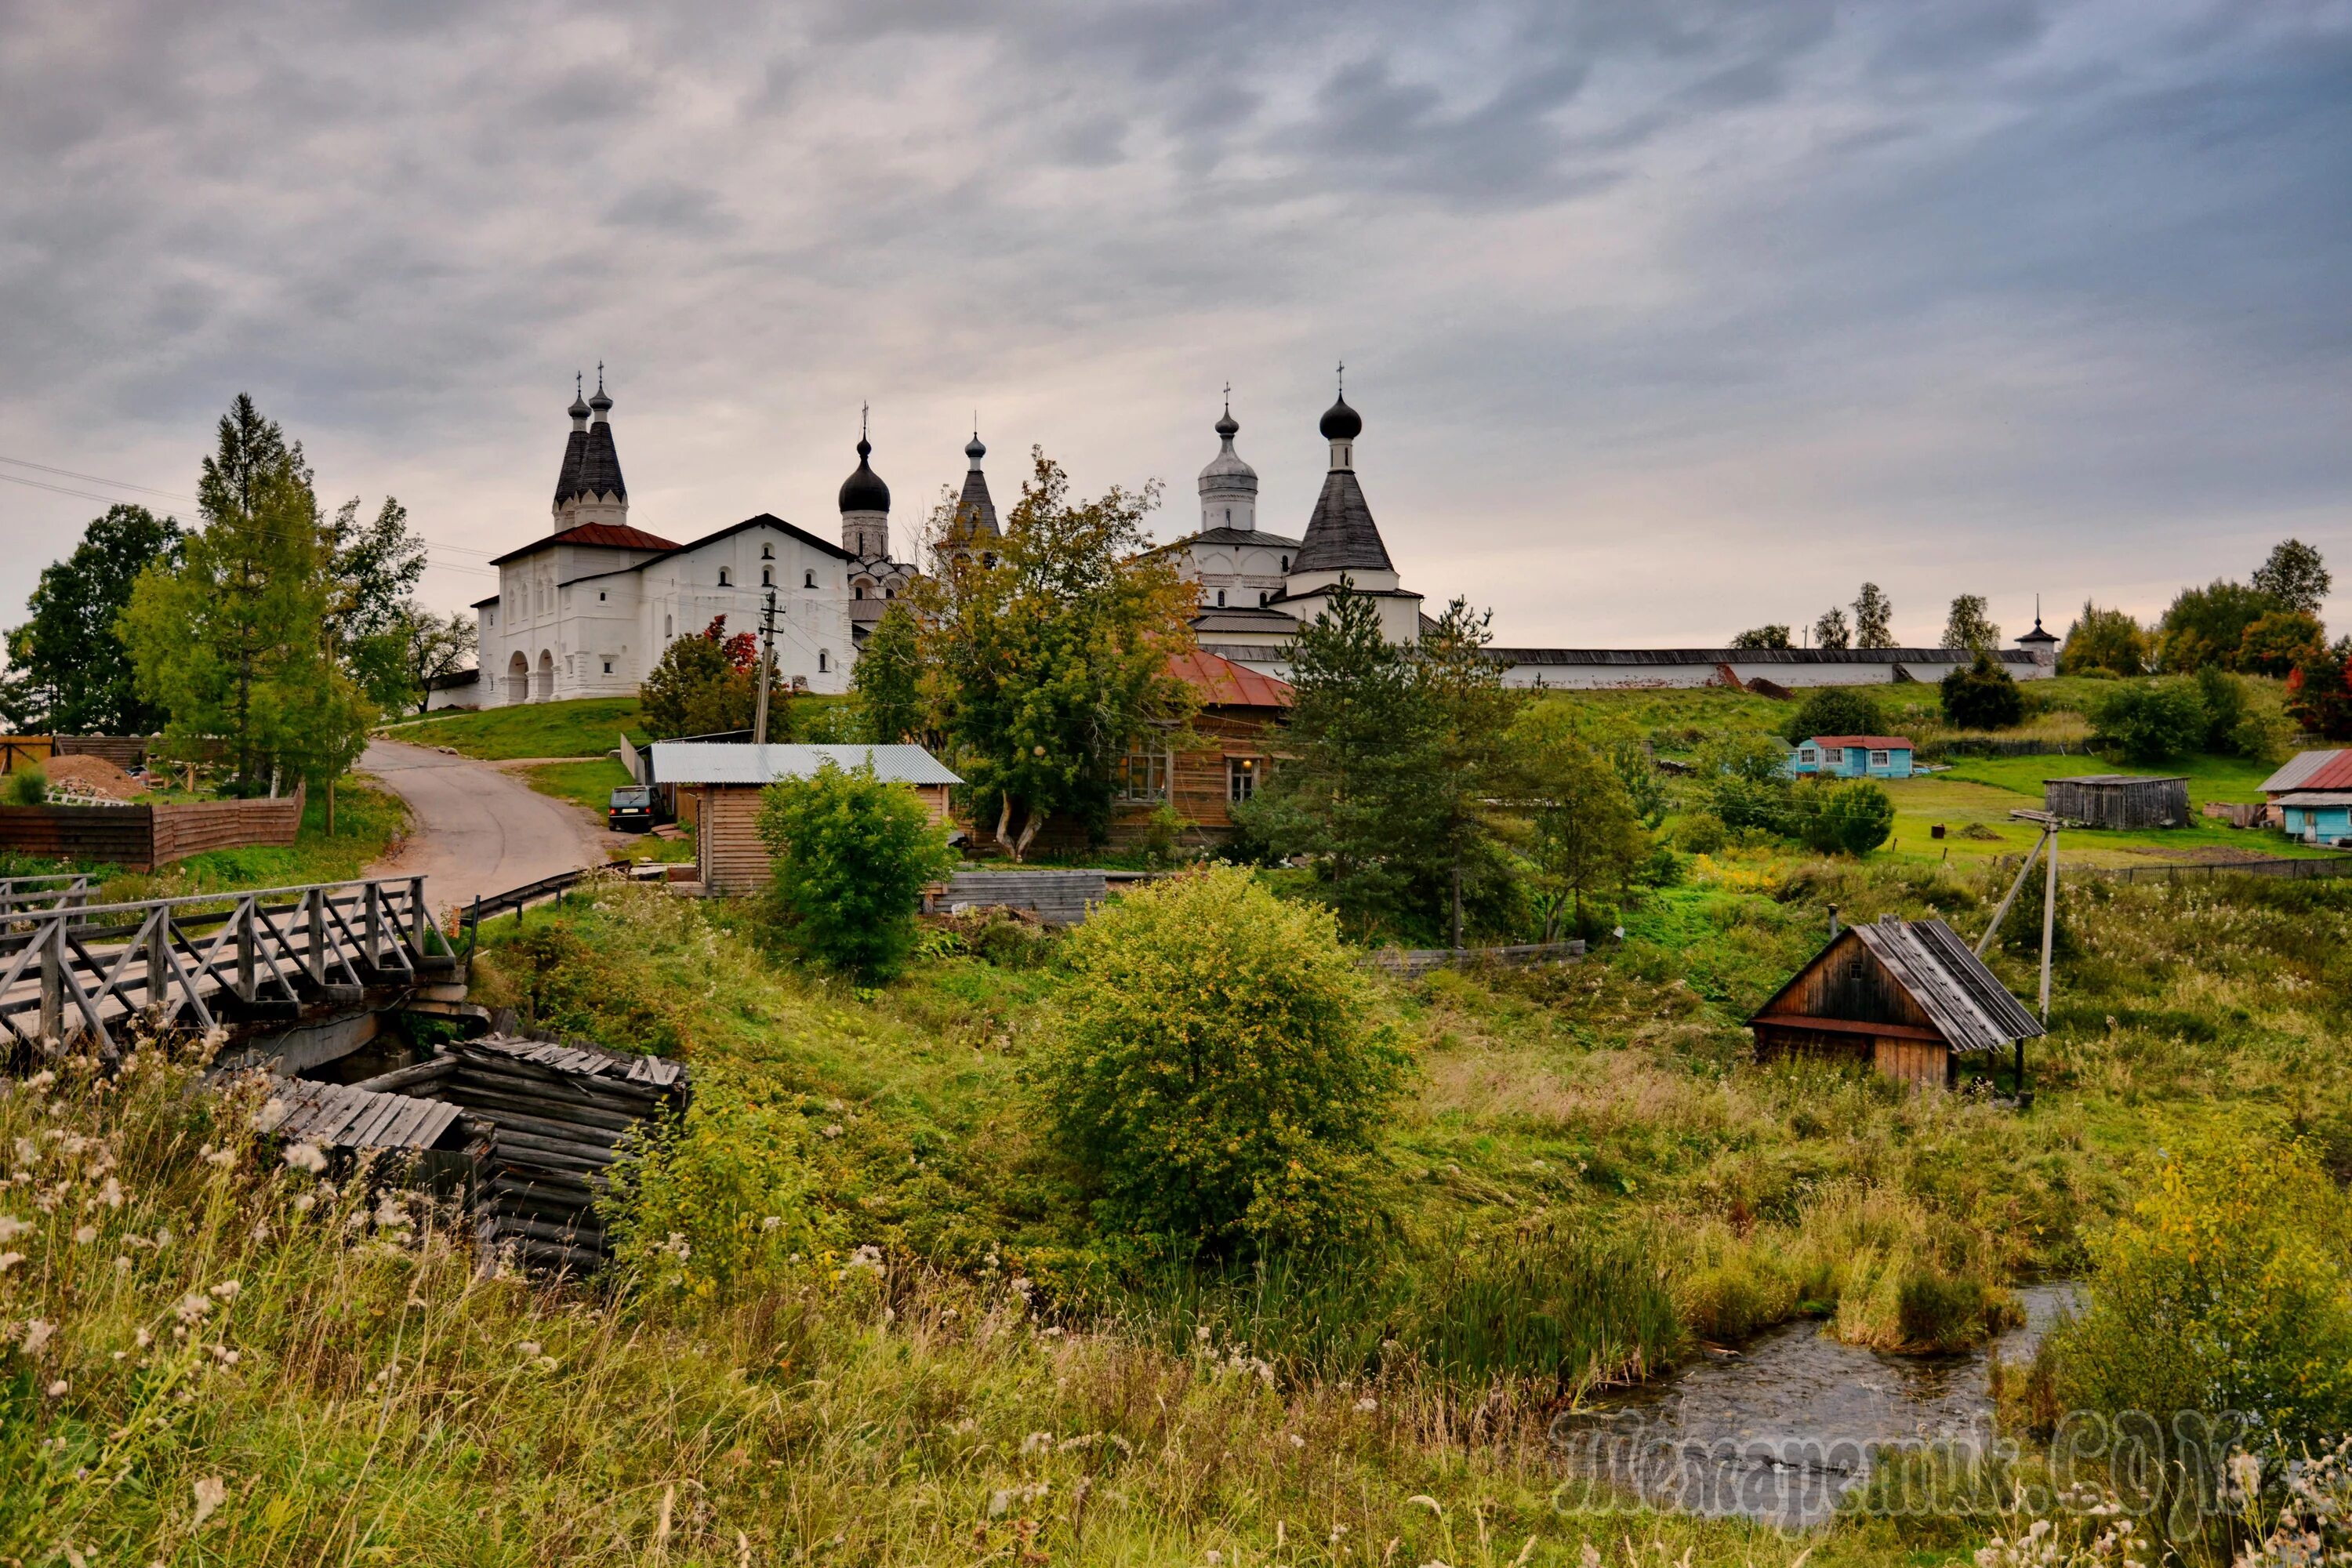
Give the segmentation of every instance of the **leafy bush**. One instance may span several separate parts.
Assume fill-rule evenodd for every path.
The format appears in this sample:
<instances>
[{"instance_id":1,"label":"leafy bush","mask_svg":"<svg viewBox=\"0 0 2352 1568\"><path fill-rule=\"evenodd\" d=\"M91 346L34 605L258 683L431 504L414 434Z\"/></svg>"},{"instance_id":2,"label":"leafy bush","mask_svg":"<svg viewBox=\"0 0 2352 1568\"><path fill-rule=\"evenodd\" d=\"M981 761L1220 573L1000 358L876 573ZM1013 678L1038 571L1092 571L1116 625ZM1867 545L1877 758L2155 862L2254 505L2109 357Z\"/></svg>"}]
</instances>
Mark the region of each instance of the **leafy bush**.
<instances>
[{"instance_id":1,"label":"leafy bush","mask_svg":"<svg viewBox=\"0 0 2352 1568\"><path fill-rule=\"evenodd\" d=\"M870 763L847 771L830 762L808 778L779 780L763 790L758 831L775 859L772 897L805 952L870 984L896 976L912 950L922 887L946 871L950 861L944 831L911 788L878 779Z\"/></svg>"},{"instance_id":2,"label":"leafy bush","mask_svg":"<svg viewBox=\"0 0 2352 1568\"><path fill-rule=\"evenodd\" d=\"M1795 792L1799 836L1816 852L1864 856L1885 842L1891 835L1896 811L1885 789L1867 780L1843 781L1821 780Z\"/></svg>"},{"instance_id":3,"label":"leafy bush","mask_svg":"<svg viewBox=\"0 0 2352 1568\"><path fill-rule=\"evenodd\" d=\"M1981 649L1969 666L1954 669L1939 682L1942 711L1948 722L1958 728L1981 730L2012 728L2023 721L2025 700L2015 680Z\"/></svg>"},{"instance_id":4,"label":"leafy bush","mask_svg":"<svg viewBox=\"0 0 2352 1568\"><path fill-rule=\"evenodd\" d=\"M1882 733L1886 721L1877 702L1858 688L1843 686L1820 687L1810 692L1780 731L1792 744L1820 735L1865 735Z\"/></svg>"},{"instance_id":5,"label":"leafy bush","mask_svg":"<svg viewBox=\"0 0 2352 1568\"><path fill-rule=\"evenodd\" d=\"M46 804L47 797L47 782L46 772L38 766L24 766L6 775L6 800L9 805L33 806Z\"/></svg>"},{"instance_id":6,"label":"leafy bush","mask_svg":"<svg viewBox=\"0 0 2352 1568\"><path fill-rule=\"evenodd\" d=\"M1104 1226L1213 1247L1308 1243L1352 1229L1356 1164L1409 1068L1388 1027L1370 1023L1365 986L1328 910L1278 900L1247 871L1220 867L1150 886L1099 911L1068 938L1066 1023L1036 1067L1040 1108L1096 1194Z\"/></svg>"},{"instance_id":7,"label":"leafy bush","mask_svg":"<svg viewBox=\"0 0 2352 1568\"><path fill-rule=\"evenodd\" d=\"M728 636L723 615L713 619L701 634L677 638L667 647L639 689L645 725L656 739L750 730L756 714L757 642L750 632ZM789 684L772 685L768 741L779 742L791 740Z\"/></svg>"},{"instance_id":8,"label":"leafy bush","mask_svg":"<svg viewBox=\"0 0 2352 1568\"><path fill-rule=\"evenodd\" d=\"M2207 741L2208 715L2195 680L2187 679L2171 679L2122 687L2100 697L2090 713L2098 739L2132 763L2151 763L2195 752Z\"/></svg>"},{"instance_id":9,"label":"leafy bush","mask_svg":"<svg viewBox=\"0 0 2352 1568\"><path fill-rule=\"evenodd\" d=\"M2060 1406L2106 1413L2144 1412L2168 1432L2179 1412L2242 1413L2254 1420L2262 1447L2291 1451L2331 1441L2352 1424L2352 1271L2347 1271L2346 1200L2301 1145L2282 1145L2242 1131L2208 1134L2160 1161L2150 1189L2108 1233L2092 1240L2088 1308L2050 1336Z\"/></svg>"},{"instance_id":10,"label":"leafy bush","mask_svg":"<svg viewBox=\"0 0 2352 1568\"><path fill-rule=\"evenodd\" d=\"M2134 676L2144 671L2149 658L2148 634L2128 612L2114 608L2101 609L2086 598L2081 615L2067 632L2057 664L2060 675Z\"/></svg>"},{"instance_id":11,"label":"leafy bush","mask_svg":"<svg viewBox=\"0 0 2352 1568\"><path fill-rule=\"evenodd\" d=\"M1723 819L1710 810L1691 813L1678 821L1674 831L1675 843L1685 851L1696 855L1717 853L1724 847L1728 838L1728 830Z\"/></svg>"}]
</instances>

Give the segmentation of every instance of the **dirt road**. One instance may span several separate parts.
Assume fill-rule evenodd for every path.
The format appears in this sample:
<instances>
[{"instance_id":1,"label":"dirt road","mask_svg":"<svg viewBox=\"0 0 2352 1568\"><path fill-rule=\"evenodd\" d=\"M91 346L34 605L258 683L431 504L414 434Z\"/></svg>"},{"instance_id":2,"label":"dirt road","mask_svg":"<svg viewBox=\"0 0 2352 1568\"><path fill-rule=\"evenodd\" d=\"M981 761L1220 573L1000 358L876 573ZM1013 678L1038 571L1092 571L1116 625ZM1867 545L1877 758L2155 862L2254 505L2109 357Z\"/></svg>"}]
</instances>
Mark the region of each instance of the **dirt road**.
<instances>
[{"instance_id":1,"label":"dirt road","mask_svg":"<svg viewBox=\"0 0 2352 1568\"><path fill-rule=\"evenodd\" d=\"M605 863L604 837L575 805L535 793L528 784L494 764L419 747L379 740L370 743L359 765L407 802L413 813L412 835L390 858L370 868L370 875L426 876L428 900L444 910L565 870Z\"/></svg>"}]
</instances>

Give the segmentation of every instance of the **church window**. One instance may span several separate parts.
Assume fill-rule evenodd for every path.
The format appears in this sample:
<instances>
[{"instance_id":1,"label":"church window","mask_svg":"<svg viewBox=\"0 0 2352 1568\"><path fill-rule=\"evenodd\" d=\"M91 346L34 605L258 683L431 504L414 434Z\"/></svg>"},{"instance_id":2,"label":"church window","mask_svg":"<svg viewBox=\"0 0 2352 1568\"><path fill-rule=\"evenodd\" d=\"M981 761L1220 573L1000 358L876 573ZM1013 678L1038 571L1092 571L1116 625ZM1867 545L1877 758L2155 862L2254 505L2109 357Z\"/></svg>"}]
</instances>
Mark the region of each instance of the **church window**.
<instances>
[{"instance_id":1,"label":"church window","mask_svg":"<svg viewBox=\"0 0 2352 1568\"><path fill-rule=\"evenodd\" d=\"M773 586L773 574L772 568L763 566L761 570L761 586Z\"/></svg>"},{"instance_id":2,"label":"church window","mask_svg":"<svg viewBox=\"0 0 2352 1568\"><path fill-rule=\"evenodd\" d=\"M1254 795L1262 768L1262 759L1252 757L1232 757L1227 759L1229 801L1235 804L1246 801Z\"/></svg>"},{"instance_id":3,"label":"church window","mask_svg":"<svg viewBox=\"0 0 2352 1568\"><path fill-rule=\"evenodd\" d=\"M604 674L610 675L614 672L613 661L608 658L602 660L602 669Z\"/></svg>"},{"instance_id":4,"label":"church window","mask_svg":"<svg viewBox=\"0 0 2352 1568\"><path fill-rule=\"evenodd\" d=\"M818 586L813 571L805 571L804 575L804 588L814 589Z\"/></svg>"},{"instance_id":5,"label":"church window","mask_svg":"<svg viewBox=\"0 0 2352 1568\"><path fill-rule=\"evenodd\" d=\"M1258 595L1259 607L1264 608L1269 604L1269 594L1261 590Z\"/></svg>"},{"instance_id":6,"label":"church window","mask_svg":"<svg viewBox=\"0 0 2352 1568\"><path fill-rule=\"evenodd\" d=\"M599 591L597 597L599 602L606 602L606 593L604 591Z\"/></svg>"},{"instance_id":7,"label":"church window","mask_svg":"<svg viewBox=\"0 0 2352 1568\"><path fill-rule=\"evenodd\" d=\"M895 600L895 587L885 587L885 600Z\"/></svg>"},{"instance_id":8,"label":"church window","mask_svg":"<svg viewBox=\"0 0 2352 1568\"><path fill-rule=\"evenodd\" d=\"M1216 606L1222 608L1226 606L1226 590L1219 589L1216 593Z\"/></svg>"},{"instance_id":9,"label":"church window","mask_svg":"<svg viewBox=\"0 0 2352 1568\"><path fill-rule=\"evenodd\" d=\"M1163 751L1137 749L1130 751L1118 760L1114 773L1114 787L1121 800L1139 803L1158 803L1169 798L1170 754Z\"/></svg>"},{"instance_id":10,"label":"church window","mask_svg":"<svg viewBox=\"0 0 2352 1568\"><path fill-rule=\"evenodd\" d=\"M867 597L867 585L862 582L855 585L854 592L854 598L862 601Z\"/></svg>"},{"instance_id":11,"label":"church window","mask_svg":"<svg viewBox=\"0 0 2352 1568\"><path fill-rule=\"evenodd\" d=\"M820 649L818 655L818 669L820 673L829 672L829 650Z\"/></svg>"},{"instance_id":12,"label":"church window","mask_svg":"<svg viewBox=\"0 0 2352 1568\"><path fill-rule=\"evenodd\" d=\"M670 615L665 614L664 637L666 641L673 639L675 635L674 630L674 617Z\"/></svg>"},{"instance_id":13,"label":"church window","mask_svg":"<svg viewBox=\"0 0 2352 1568\"><path fill-rule=\"evenodd\" d=\"M1289 569L1289 558L1286 555L1280 557L1280 570L1286 574Z\"/></svg>"},{"instance_id":14,"label":"church window","mask_svg":"<svg viewBox=\"0 0 2352 1568\"><path fill-rule=\"evenodd\" d=\"M722 566L718 571L718 585L724 587L731 585L731 574L730 569Z\"/></svg>"},{"instance_id":15,"label":"church window","mask_svg":"<svg viewBox=\"0 0 2352 1568\"><path fill-rule=\"evenodd\" d=\"M761 548L761 557L762 561L773 559L773 551L772 543L763 542Z\"/></svg>"}]
</instances>

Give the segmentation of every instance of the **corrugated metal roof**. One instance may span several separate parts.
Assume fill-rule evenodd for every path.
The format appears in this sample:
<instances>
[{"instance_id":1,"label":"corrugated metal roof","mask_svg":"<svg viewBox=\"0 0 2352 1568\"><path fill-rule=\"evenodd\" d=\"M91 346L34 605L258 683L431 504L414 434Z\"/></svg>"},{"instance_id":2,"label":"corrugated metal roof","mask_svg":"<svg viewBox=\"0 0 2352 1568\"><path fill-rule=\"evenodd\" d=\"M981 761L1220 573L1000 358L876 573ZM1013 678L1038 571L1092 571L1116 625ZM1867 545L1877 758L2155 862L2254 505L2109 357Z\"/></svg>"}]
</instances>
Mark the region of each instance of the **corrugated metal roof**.
<instances>
[{"instance_id":1,"label":"corrugated metal roof","mask_svg":"<svg viewBox=\"0 0 2352 1568\"><path fill-rule=\"evenodd\" d=\"M2292 806L2299 808L2327 807L2352 805L2352 791L2306 791L2283 794L2273 804L2283 806Z\"/></svg>"},{"instance_id":2,"label":"corrugated metal roof","mask_svg":"<svg viewBox=\"0 0 2352 1568\"><path fill-rule=\"evenodd\" d=\"M963 781L919 745L796 744L785 743L655 742L651 747L654 781L667 784L763 784L781 779L812 777L828 761L847 771L871 761L877 775L884 781L914 784L957 784Z\"/></svg>"},{"instance_id":3,"label":"corrugated metal roof","mask_svg":"<svg viewBox=\"0 0 2352 1568\"><path fill-rule=\"evenodd\" d=\"M2266 794L2302 789L2352 788L2352 749L2305 751L2288 762L2259 787Z\"/></svg>"},{"instance_id":4,"label":"corrugated metal roof","mask_svg":"<svg viewBox=\"0 0 2352 1568\"><path fill-rule=\"evenodd\" d=\"M1812 736L1807 743L1824 748L1847 748L1857 747L1868 750L1913 749L1914 743L1910 738L1895 736L1843 735Z\"/></svg>"},{"instance_id":5,"label":"corrugated metal roof","mask_svg":"<svg viewBox=\"0 0 2352 1568\"><path fill-rule=\"evenodd\" d=\"M2045 1034L2043 1028L1949 927L1938 920L1906 922L1887 921L1853 926L1853 932L1936 1024L1953 1049L1965 1052L1988 1049Z\"/></svg>"},{"instance_id":6,"label":"corrugated metal roof","mask_svg":"<svg viewBox=\"0 0 2352 1568\"><path fill-rule=\"evenodd\" d=\"M1198 649L1170 656L1170 673L1191 688L1203 706L1237 706L1268 708L1290 708L1294 702L1294 690L1288 683L1259 673L1213 652Z\"/></svg>"}]
</instances>

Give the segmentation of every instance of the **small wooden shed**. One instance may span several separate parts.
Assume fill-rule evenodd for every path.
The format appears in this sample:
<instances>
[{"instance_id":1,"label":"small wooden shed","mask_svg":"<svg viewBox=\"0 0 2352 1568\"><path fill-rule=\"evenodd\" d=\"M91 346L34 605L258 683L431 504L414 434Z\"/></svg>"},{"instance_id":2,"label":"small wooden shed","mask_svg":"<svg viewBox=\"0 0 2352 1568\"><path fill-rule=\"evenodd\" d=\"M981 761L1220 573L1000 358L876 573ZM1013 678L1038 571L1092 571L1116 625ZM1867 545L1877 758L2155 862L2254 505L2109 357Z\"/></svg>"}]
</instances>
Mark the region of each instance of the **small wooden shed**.
<instances>
[{"instance_id":1,"label":"small wooden shed","mask_svg":"<svg viewBox=\"0 0 2352 1568\"><path fill-rule=\"evenodd\" d=\"M1759 1061L1783 1056L1812 1056L1872 1063L1882 1074L1922 1087L1944 1087L1955 1080L1959 1055L1994 1051L2046 1032L1953 931L1940 921L1903 921L1891 917L1841 931L1749 1020Z\"/></svg>"},{"instance_id":2,"label":"small wooden shed","mask_svg":"<svg viewBox=\"0 0 2352 1568\"><path fill-rule=\"evenodd\" d=\"M2187 779L2183 776L2150 777L2122 774L2098 774L2045 781L2045 810L2070 826L2116 829L2180 827L2190 824Z\"/></svg>"},{"instance_id":3,"label":"small wooden shed","mask_svg":"<svg viewBox=\"0 0 2352 1568\"><path fill-rule=\"evenodd\" d=\"M761 790L778 779L814 776L828 761L847 771L870 763L880 780L908 785L923 801L935 822L949 820L950 790L962 780L919 744L886 745L657 742L650 747L655 782L678 789L678 818L695 825L698 883L709 895L740 896L762 889L772 878L772 858L756 830Z\"/></svg>"}]
</instances>

